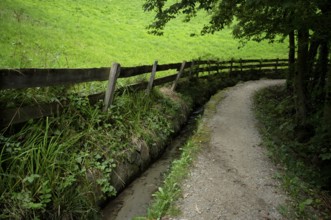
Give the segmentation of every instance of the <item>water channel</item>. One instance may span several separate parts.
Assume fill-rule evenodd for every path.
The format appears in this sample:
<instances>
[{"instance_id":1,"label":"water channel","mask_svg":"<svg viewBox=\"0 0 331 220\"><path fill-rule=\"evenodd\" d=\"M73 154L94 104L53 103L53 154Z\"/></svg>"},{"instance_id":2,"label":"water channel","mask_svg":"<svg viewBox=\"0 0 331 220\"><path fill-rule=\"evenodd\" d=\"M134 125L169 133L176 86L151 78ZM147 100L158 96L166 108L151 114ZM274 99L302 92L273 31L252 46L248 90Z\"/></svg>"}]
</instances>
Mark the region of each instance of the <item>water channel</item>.
<instances>
[{"instance_id":1,"label":"water channel","mask_svg":"<svg viewBox=\"0 0 331 220\"><path fill-rule=\"evenodd\" d=\"M131 219L137 216L145 216L149 205L152 200L152 194L156 191L163 181L164 175L168 170L173 160L179 157L180 153L180 149L187 141L196 129L197 125L197 118L203 114L203 106L192 113L187 123L182 128L178 135L174 138L166 149L165 153L142 174L123 190L118 196L108 203L105 206L102 211L103 220L122 220Z\"/></svg>"}]
</instances>

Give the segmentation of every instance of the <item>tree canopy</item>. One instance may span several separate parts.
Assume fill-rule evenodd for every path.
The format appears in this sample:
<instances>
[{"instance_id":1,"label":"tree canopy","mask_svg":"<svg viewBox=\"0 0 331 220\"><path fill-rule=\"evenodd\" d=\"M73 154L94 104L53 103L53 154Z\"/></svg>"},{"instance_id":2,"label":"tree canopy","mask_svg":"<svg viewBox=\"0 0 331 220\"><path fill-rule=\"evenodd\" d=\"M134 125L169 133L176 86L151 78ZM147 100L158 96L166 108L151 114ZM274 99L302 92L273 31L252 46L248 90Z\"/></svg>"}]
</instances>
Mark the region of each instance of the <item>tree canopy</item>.
<instances>
[{"instance_id":1,"label":"tree canopy","mask_svg":"<svg viewBox=\"0 0 331 220\"><path fill-rule=\"evenodd\" d=\"M235 20L234 35L240 38L245 38L257 40L268 39L274 39L277 34L287 35L291 30L305 28L315 31L322 32L327 31L330 35L330 1L326 0L282 0L278 1L260 0L183 0L174 2L165 0L146 0L144 6L145 11L156 11L155 21L147 27L155 34L162 34L163 29L170 20L175 18L180 14L185 14L185 21L190 21L191 18L197 15L197 11L202 10L207 11L211 16L202 30L202 34L211 33L222 30L226 26L232 24Z\"/></svg>"},{"instance_id":2,"label":"tree canopy","mask_svg":"<svg viewBox=\"0 0 331 220\"><path fill-rule=\"evenodd\" d=\"M272 42L279 38L284 40L288 35L289 49L289 69L287 79L288 90L293 93L295 107L296 125L295 130L313 130L305 141L309 141L314 135L321 140L317 147L321 158L331 166L331 72L328 65L330 52L331 22L331 0L280 0L276 1L264 0L180 0L176 1L158 0L145 0L144 10L156 12L154 22L148 26L150 32L157 35L162 34L167 23L182 13L185 17L185 21L189 22L192 17L196 16L199 10L205 11L210 15L201 31L202 34L213 33L221 30L226 26L233 25L233 36L244 41L253 40L257 41L266 40Z\"/></svg>"},{"instance_id":3,"label":"tree canopy","mask_svg":"<svg viewBox=\"0 0 331 220\"><path fill-rule=\"evenodd\" d=\"M281 0L277 1L263 0L184 0L178 1L156 0L145 0L144 9L148 11L155 11L156 13L154 22L148 26L151 33L159 35L163 33L163 29L170 20L175 18L180 14L185 14L185 21L189 22L191 18L197 15L197 11L202 10L206 11L210 16L205 25L201 31L202 34L213 33L221 30L226 26L233 24L233 31L234 37L244 40L256 40L254 41L268 40L272 42L278 37L284 37L289 36L297 40L297 63L296 68L290 68L291 72L288 78L291 82L294 89L296 100L298 124L305 124L308 112L310 94L307 94L308 87L314 88L320 86L308 80L312 78L318 78L325 82L327 70L327 64L329 49L328 45L331 33L331 1L327 0ZM313 62L319 57L322 72L322 80L320 74L312 77ZM294 57L295 41L290 39L289 56L292 64L294 61ZM320 48L320 55L316 54Z\"/></svg>"}]
</instances>

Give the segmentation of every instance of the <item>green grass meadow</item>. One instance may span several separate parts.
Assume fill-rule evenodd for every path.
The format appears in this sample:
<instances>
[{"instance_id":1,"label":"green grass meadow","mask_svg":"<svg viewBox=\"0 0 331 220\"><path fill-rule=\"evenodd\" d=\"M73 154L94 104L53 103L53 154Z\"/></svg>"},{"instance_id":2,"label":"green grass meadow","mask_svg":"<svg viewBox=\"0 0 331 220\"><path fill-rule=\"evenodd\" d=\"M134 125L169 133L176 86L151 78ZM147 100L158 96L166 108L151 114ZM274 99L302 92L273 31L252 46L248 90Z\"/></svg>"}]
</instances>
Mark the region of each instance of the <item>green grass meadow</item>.
<instances>
[{"instance_id":1,"label":"green grass meadow","mask_svg":"<svg viewBox=\"0 0 331 220\"><path fill-rule=\"evenodd\" d=\"M239 58L283 58L287 56L287 43L280 43L270 44L266 42L249 42L244 48L238 49L240 45L238 40L233 39L230 28L213 35L199 36L200 31L208 16L202 12L190 23L183 23L180 18L169 23L163 36L154 36L147 33L146 27L153 19L153 14L142 10L143 0L99 0L95 1L81 0L52 0L48 1L36 0L0 0L0 68L19 68L36 67L40 68L91 67L110 66L112 62L118 62L125 66L131 66L145 64L152 64L154 60L164 63L177 62L199 58L218 58L222 59ZM191 33L196 36L190 37Z\"/></svg>"}]
</instances>

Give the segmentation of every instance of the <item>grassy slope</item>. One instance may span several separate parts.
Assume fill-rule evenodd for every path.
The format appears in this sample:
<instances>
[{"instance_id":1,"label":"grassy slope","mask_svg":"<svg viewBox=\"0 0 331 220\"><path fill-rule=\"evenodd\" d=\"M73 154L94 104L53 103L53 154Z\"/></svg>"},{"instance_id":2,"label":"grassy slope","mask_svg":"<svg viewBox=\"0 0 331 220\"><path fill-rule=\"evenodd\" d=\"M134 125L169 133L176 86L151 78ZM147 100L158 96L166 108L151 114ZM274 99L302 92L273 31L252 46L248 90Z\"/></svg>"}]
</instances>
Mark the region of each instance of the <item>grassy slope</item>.
<instances>
[{"instance_id":1,"label":"grassy slope","mask_svg":"<svg viewBox=\"0 0 331 220\"><path fill-rule=\"evenodd\" d=\"M110 66L111 62L116 61L126 66L152 63L156 58L161 63L176 62L201 57L218 57L222 59L237 58L267 58L286 57L287 44L278 44L270 45L266 42L259 43L251 42L243 49L237 49L239 45L237 40L232 39L231 31L227 29L214 35L189 37L191 33L199 33L207 15L195 18L192 23L182 23L180 19L170 22L166 29L165 35L161 37L149 35L145 27L153 20L153 14L144 12L142 8L143 0L100 0L91 2L87 0L55 0L46 2L39 0L0 0L0 68L9 67L87 67Z\"/></svg>"}]
</instances>

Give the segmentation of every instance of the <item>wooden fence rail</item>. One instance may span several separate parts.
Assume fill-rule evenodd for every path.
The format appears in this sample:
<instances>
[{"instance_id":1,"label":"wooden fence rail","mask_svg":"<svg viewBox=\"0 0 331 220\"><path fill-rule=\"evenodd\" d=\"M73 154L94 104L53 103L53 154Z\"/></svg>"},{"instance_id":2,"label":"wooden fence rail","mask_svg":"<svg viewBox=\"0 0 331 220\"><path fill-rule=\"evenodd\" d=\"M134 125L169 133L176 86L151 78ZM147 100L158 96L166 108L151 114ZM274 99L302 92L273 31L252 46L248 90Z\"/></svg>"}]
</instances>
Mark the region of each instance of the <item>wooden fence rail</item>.
<instances>
[{"instance_id":1,"label":"wooden fence rail","mask_svg":"<svg viewBox=\"0 0 331 220\"><path fill-rule=\"evenodd\" d=\"M158 65L156 60L152 66L147 65L132 67L121 67L120 64L114 63L112 67L108 67L79 69L0 69L0 90L7 89L16 89L53 86L73 84L96 81L104 81L108 80L108 84L107 91L101 93L88 96L91 103L94 103L101 99L104 99L104 110L106 111L111 104L113 100L117 78L125 78L148 73L151 73L150 81L131 85L115 90L118 92L125 89L130 89L137 90L146 89L147 93L155 86L172 82L172 89L175 90L179 78L187 76L191 78L198 75L202 72L215 73L219 73L224 70L233 71L241 71L254 69L259 70L268 70L272 69L277 70L288 66L288 59L251 59L243 60L239 60L222 61L216 60L196 60L189 62L175 63ZM18 108L8 109L0 109L0 127L6 127L10 125L28 121L30 119L34 119L61 113L62 109L68 105L67 101L45 104L34 106L26 106ZM156 72L168 70L176 70L175 74L160 78L155 78Z\"/></svg>"},{"instance_id":2,"label":"wooden fence rail","mask_svg":"<svg viewBox=\"0 0 331 220\"><path fill-rule=\"evenodd\" d=\"M99 68L77 69L0 69L0 89L15 89L22 88L43 87L59 85L75 84L77 83L97 81L106 81L109 77L110 67L103 67ZM256 65L256 68L261 67L275 67L277 61L280 63L277 65L287 65L287 59L279 59L261 60L253 59L251 60L211 61L194 61L194 65L202 65L206 64L215 65L219 65L224 69L228 69L232 65L226 66L222 66L225 64L233 64L233 67L239 67L241 62L242 64L255 63L254 65L245 65L242 67L252 68ZM151 72L151 66L147 65L131 67L122 67L119 78L125 78L139 75ZM171 64L157 65L157 71L162 71L174 69L179 70L181 63L173 63ZM191 62L186 62L186 67L190 67Z\"/></svg>"},{"instance_id":3,"label":"wooden fence rail","mask_svg":"<svg viewBox=\"0 0 331 220\"><path fill-rule=\"evenodd\" d=\"M109 77L110 67L100 67L102 68L79 69L0 69L0 89L13 89L24 88L43 87L61 85L73 84L85 82L100 81L106 81ZM119 78L125 78L139 75L147 73L151 71L151 66L143 65L145 66L129 67L125 67L121 68L121 72ZM173 69L178 69L181 65L180 63L170 64L156 66L158 71L163 71Z\"/></svg>"}]
</instances>

